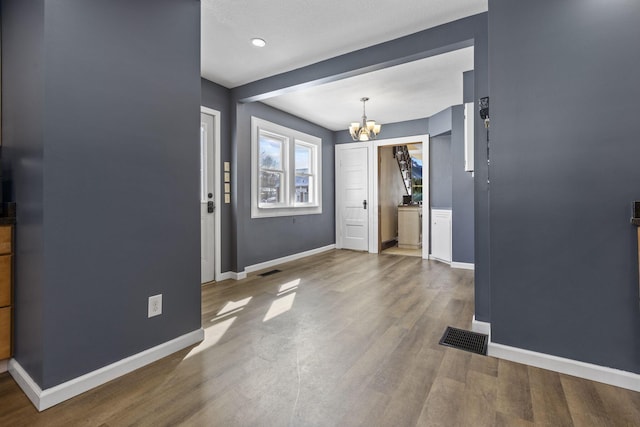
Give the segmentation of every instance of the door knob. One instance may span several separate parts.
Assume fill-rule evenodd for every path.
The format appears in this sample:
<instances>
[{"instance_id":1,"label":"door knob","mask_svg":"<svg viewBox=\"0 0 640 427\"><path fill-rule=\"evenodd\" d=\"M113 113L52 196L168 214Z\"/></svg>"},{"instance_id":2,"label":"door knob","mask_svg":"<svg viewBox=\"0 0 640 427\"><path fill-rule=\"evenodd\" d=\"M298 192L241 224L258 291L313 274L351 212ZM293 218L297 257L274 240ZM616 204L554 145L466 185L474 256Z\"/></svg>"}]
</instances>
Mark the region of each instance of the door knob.
<instances>
[{"instance_id":1,"label":"door knob","mask_svg":"<svg viewBox=\"0 0 640 427\"><path fill-rule=\"evenodd\" d=\"M365 200L363 200L363 207L366 211L367 207L367 201Z\"/></svg>"}]
</instances>

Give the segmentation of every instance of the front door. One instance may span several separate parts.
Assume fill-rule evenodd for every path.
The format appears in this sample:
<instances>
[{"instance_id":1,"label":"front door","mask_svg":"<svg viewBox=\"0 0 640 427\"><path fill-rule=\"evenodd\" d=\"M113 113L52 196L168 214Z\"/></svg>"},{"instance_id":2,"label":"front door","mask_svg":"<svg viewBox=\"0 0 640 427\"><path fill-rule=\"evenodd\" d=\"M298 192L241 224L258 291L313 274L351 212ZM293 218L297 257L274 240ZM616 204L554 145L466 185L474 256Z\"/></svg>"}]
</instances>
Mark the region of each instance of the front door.
<instances>
[{"instance_id":1,"label":"front door","mask_svg":"<svg viewBox=\"0 0 640 427\"><path fill-rule=\"evenodd\" d=\"M214 234L215 228L214 213L215 209L214 194L215 189L213 176L214 154L213 139L214 141L214 120L213 116L201 112L200 170L201 238L201 283L206 283L214 280L215 264L215 238Z\"/></svg>"},{"instance_id":2,"label":"front door","mask_svg":"<svg viewBox=\"0 0 640 427\"><path fill-rule=\"evenodd\" d=\"M368 146L361 143L336 145L336 156L337 182L336 189L338 212L337 218L339 233L340 248L368 251L369 224L368 177Z\"/></svg>"}]
</instances>

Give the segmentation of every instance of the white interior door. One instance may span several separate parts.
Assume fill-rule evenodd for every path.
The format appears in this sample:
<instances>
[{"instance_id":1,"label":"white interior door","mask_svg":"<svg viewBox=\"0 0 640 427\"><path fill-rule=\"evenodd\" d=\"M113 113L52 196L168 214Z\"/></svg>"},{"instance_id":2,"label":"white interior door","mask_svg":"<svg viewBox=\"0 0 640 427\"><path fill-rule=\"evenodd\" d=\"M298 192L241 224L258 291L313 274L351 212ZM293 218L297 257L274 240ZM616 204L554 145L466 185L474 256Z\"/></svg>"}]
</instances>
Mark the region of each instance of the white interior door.
<instances>
[{"instance_id":1,"label":"white interior door","mask_svg":"<svg viewBox=\"0 0 640 427\"><path fill-rule=\"evenodd\" d=\"M361 143L336 145L336 169L337 181L336 185L337 203L337 226L339 231L338 246L347 249L368 251L369 224L368 175L368 146Z\"/></svg>"},{"instance_id":2,"label":"white interior door","mask_svg":"<svg viewBox=\"0 0 640 427\"><path fill-rule=\"evenodd\" d=\"M213 281L215 276L215 208L214 162L215 151L214 150L214 120L213 116L207 114L201 113L201 132L200 151L201 155L200 170L200 196L201 218L201 283L205 283Z\"/></svg>"}]
</instances>

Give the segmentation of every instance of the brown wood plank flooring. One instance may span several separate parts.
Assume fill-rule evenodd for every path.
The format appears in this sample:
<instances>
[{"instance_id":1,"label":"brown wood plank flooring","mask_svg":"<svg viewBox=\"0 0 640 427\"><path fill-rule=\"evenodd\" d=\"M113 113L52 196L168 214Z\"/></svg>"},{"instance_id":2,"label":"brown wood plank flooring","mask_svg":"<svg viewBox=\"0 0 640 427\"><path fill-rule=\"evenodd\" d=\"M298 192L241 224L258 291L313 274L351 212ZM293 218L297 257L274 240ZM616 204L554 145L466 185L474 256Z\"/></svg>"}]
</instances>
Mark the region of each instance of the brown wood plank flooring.
<instances>
[{"instance_id":1,"label":"brown wood plank flooring","mask_svg":"<svg viewBox=\"0 0 640 427\"><path fill-rule=\"evenodd\" d=\"M622 389L437 345L447 325L469 329L473 311L473 273L421 258L369 254L337 250L279 266L282 272L264 278L255 275L243 280L204 285L202 296L202 322L206 336L205 341L43 412L39 414L7 373L0 375L0 426L123 426L127 425L150 426L176 425L199 426L555 426L640 426L640 394Z\"/></svg>"}]
</instances>

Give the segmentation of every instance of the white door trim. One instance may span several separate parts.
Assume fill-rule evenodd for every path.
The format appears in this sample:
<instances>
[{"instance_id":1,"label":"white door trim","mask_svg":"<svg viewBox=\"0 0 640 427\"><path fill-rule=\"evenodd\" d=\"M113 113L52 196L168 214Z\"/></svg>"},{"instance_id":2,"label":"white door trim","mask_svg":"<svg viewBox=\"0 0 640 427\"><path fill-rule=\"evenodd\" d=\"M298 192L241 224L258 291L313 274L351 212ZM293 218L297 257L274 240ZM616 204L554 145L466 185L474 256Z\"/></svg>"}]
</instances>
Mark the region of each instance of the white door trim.
<instances>
[{"instance_id":1,"label":"white door trim","mask_svg":"<svg viewBox=\"0 0 640 427\"><path fill-rule=\"evenodd\" d=\"M220 185L221 182L220 177L220 131L221 113L217 110L212 109L207 107L201 106L201 113L207 114L213 116L214 122L214 139L213 143L214 147L214 156L215 160L213 166L214 185L215 189L214 199L215 203L214 220L214 237L215 253L214 280L219 282L221 275L221 204L221 200L220 196L222 192Z\"/></svg>"},{"instance_id":2,"label":"white door trim","mask_svg":"<svg viewBox=\"0 0 640 427\"><path fill-rule=\"evenodd\" d=\"M379 219L377 206L379 194L378 191L378 166L379 147L383 146L398 145L403 145L413 143L422 143L423 161L423 193L422 216L422 259L429 259L430 225L430 200L429 195L430 179L429 134L413 136L375 140L373 145L374 149L369 151L371 152L369 162L372 167L369 168L369 182L374 184L369 186L370 195L369 197L371 208L369 213L370 217L369 248L369 253L378 253L378 225Z\"/></svg>"}]
</instances>

